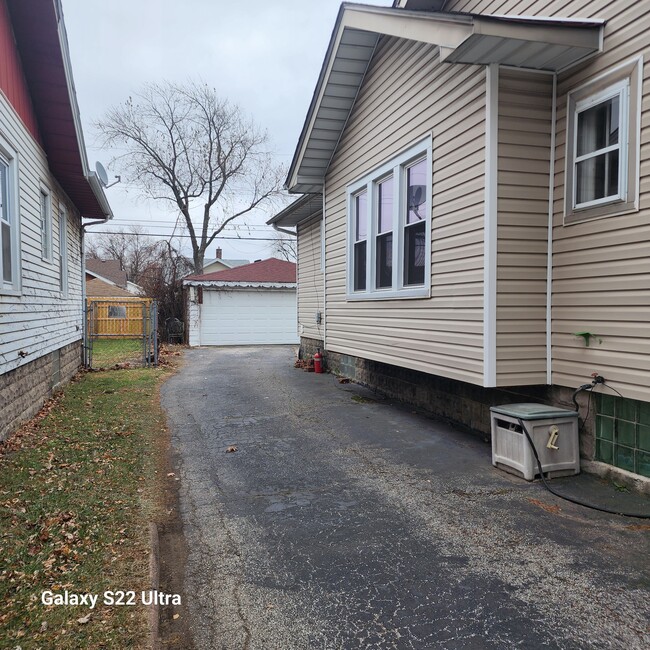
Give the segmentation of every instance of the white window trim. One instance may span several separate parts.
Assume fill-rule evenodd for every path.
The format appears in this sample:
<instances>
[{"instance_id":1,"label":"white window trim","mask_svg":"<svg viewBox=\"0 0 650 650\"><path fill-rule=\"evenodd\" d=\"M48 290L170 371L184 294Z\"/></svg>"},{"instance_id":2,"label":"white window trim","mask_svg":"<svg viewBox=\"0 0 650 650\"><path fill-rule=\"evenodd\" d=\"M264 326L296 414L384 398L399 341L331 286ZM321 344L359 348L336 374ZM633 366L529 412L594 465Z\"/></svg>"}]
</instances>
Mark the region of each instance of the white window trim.
<instances>
[{"instance_id":1,"label":"white window trim","mask_svg":"<svg viewBox=\"0 0 650 650\"><path fill-rule=\"evenodd\" d=\"M567 94L567 150L565 159L564 206L564 226L597 218L612 217L639 211L639 197L642 83L643 79L643 57L637 57L627 61L575 88ZM590 106L617 95L621 97L620 113L619 154L619 193L615 195L576 205L576 196L577 186L575 173L577 144L577 114Z\"/></svg>"},{"instance_id":2,"label":"white window trim","mask_svg":"<svg viewBox=\"0 0 650 650\"><path fill-rule=\"evenodd\" d=\"M432 141L430 135L347 186L346 191L348 223L346 252L347 266L346 296L348 301L424 298L430 297L431 277ZM405 203L406 168L410 163L426 158L428 183L425 210L425 280L423 285L411 286L404 286L403 256L405 215L399 208ZM394 180L393 231L393 282L391 288L375 288L376 244L378 234L377 211L377 183L392 175ZM354 291L354 248L355 240L354 197L365 189L367 193L367 210L366 290L362 291Z\"/></svg>"},{"instance_id":3,"label":"white window trim","mask_svg":"<svg viewBox=\"0 0 650 650\"><path fill-rule=\"evenodd\" d=\"M13 219L11 223L12 277L12 283L4 282L1 265L0 267L0 295L21 295L21 249L20 216L18 169L18 153L0 134L0 155L8 168L7 179L8 202L12 213ZM0 250L0 263L1 261L1 248Z\"/></svg>"},{"instance_id":4,"label":"white window trim","mask_svg":"<svg viewBox=\"0 0 650 650\"><path fill-rule=\"evenodd\" d=\"M627 78L610 87L583 100L576 102L573 117L574 125L573 136L573 150L572 161L573 169L572 206L574 211L627 200L627 157L629 117L629 79ZM619 143L581 156L576 155L578 148L578 120L581 113L596 105L611 99L619 98ZM577 193L576 170L578 164L583 161L615 150L619 150L618 192L614 195L577 204Z\"/></svg>"},{"instance_id":5,"label":"white window trim","mask_svg":"<svg viewBox=\"0 0 650 650\"><path fill-rule=\"evenodd\" d=\"M41 244L42 260L51 263L53 262L53 228L52 205L52 199L51 192L48 187L41 183L39 195L39 221L41 224ZM43 226L43 218L41 200L44 195L46 199L46 213Z\"/></svg>"},{"instance_id":6,"label":"white window trim","mask_svg":"<svg viewBox=\"0 0 650 650\"><path fill-rule=\"evenodd\" d=\"M59 261L60 283L60 290L63 298L67 298L69 294L68 279L68 260L67 237L68 232L67 225L67 211L64 204L59 203L59 227L58 231L59 241Z\"/></svg>"}]
</instances>

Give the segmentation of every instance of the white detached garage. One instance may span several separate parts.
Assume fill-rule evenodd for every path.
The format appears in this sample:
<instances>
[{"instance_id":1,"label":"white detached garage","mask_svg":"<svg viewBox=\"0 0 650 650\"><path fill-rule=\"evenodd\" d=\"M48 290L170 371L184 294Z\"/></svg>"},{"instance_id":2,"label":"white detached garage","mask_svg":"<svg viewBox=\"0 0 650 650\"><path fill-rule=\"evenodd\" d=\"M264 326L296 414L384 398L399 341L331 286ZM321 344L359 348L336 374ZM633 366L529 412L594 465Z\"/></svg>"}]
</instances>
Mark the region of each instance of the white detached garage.
<instances>
[{"instance_id":1,"label":"white detached garage","mask_svg":"<svg viewBox=\"0 0 650 650\"><path fill-rule=\"evenodd\" d=\"M207 274L190 276L183 280L188 302L188 337L190 346L297 344L296 265L291 262L272 258L233 268Z\"/></svg>"}]
</instances>

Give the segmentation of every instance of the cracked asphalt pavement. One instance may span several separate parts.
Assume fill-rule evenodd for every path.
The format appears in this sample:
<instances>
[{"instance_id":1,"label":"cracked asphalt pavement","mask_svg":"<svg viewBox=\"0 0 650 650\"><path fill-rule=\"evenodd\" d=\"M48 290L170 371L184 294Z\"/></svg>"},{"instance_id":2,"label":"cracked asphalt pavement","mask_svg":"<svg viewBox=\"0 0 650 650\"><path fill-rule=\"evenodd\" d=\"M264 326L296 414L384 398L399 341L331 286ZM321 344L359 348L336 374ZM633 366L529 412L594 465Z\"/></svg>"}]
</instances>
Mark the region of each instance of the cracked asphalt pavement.
<instances>
[{"instance_id":1,"label":"cracked asphalt pavement","mask_svg":"<svg viewBox=\"0 0 650 650\"><path fill-rule=\"evenodd\" d=\"M358 648L451 649L514 648L650 648L650 527L646 522L588 510L556 498L537 483L528 483L492 467L490 445L478 437L384 400L364 388L293 368L293 348L199 348L187 351L183 369L163 386L163 402L168 414L181 489L181 512L188 549L185 582L194 645L202 649L284 650ZM606 503L623 502L628 509L649 511L647 498L617 491L594 477L583 475L554 481L556 488Z\"/></svg>"}]
</instances>

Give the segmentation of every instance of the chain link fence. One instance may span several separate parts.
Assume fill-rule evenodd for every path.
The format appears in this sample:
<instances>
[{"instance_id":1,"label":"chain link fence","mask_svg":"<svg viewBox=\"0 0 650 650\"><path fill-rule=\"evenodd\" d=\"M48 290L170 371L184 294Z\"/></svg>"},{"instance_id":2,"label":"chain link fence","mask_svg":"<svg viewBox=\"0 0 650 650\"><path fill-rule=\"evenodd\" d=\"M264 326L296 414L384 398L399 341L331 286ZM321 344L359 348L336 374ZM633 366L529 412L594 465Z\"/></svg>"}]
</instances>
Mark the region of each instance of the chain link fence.
<instances>
[{"instance_id":1,"label":"chain link fence","mask_svg":"<svg viewBox=\"0 0 650 650\"><path fill-rule=\"evenodd\" d=\"M84 363L87 368L111 368L146 367L158 365L158 339L157 335L158 323L157 302L152 300L135 297L131 298L101 299L88 298L86 302L84 357Z\"/></svg>"}]
</instances>

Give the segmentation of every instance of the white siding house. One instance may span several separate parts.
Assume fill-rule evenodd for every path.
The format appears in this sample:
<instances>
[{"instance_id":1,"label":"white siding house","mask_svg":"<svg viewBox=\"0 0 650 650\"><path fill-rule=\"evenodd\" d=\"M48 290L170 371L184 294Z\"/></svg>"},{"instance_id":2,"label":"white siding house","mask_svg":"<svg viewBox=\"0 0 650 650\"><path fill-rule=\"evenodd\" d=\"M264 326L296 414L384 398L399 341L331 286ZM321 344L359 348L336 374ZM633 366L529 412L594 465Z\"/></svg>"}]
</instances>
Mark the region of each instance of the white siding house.
<instances>
[{"instance_id":1,"label":"white siding house","mask_svg":"<svg viewBox=\"0 0 650 650\"><path fill-rule=\"evenodd\" d=\"M112 215L100 185L88 168L72 81L60 3L50 0L21 2L2 0L0 4L0 47L4 60L0 73L0 191L2 203L1 243L2 281L0 293L0 440L12 431L18 423L38 410L53 388L70 377L80 365L83 330L83 218L106 220ZM40 21L32 20L37 11Z\"/></svg>"}]
</instances>

